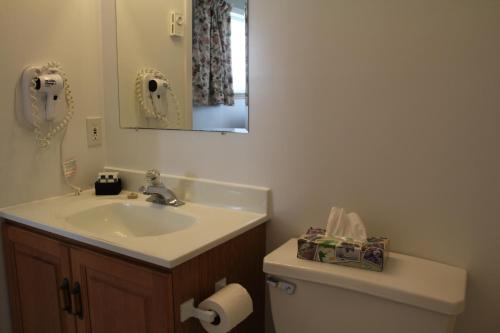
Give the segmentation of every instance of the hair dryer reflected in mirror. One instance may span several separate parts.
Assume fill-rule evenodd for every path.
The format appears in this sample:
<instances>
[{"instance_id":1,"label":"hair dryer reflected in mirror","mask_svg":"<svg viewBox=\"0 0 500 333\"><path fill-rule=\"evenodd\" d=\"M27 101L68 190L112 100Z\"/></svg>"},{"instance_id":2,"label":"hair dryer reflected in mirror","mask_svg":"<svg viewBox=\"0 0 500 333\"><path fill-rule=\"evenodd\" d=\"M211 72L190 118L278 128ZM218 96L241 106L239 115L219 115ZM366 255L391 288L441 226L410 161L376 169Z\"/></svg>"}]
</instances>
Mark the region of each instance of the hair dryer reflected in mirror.
<instances>
[{"instance_id":1,"label":"hair dryer reflected in mirror","mask_svg":"<svg viewBox=\"0 0 500 333\"><path fill-rule=\"evenodd\" d=\"M165 126L180 127L182 122L178 99L165 75L158 70L146 68L139 71L136 80L136 99L138 103L140 113L146 118L160 122Z\"/></svg>"}]
</instances>

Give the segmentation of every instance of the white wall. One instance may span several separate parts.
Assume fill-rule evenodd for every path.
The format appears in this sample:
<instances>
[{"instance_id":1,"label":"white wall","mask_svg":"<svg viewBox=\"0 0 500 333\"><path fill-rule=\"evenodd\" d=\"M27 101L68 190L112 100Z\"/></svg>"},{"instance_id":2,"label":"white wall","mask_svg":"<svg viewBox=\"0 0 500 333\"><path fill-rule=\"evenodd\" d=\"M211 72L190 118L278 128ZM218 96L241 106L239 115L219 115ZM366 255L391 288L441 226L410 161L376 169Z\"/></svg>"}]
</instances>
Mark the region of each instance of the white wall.
<instances>
[{"instance_id":1,"label":"white wall","mask_svg":"<svg viewBox=\"0 0 500 333\"><path fill-rule=\"evenodd\" d=\"M103 116L101 65L100 22L99 1L55 0L49 1L17 0L1 2L0 19L0 149L0 207L70 192L62 180L59 158L58 144L59 140L55 140L47 151L41 151L35 147L33 133L19 122L14 111L15 99L14 92L22 71L28 64L45 64L50 60L57 60L62 64L69 77L76 103L75 117L70 124L64 147L66 157L77 157L79 172L75 182L82 186L89 187L97 171L104 165L104 150L100 148L87 148L85 132L85 116ZM6 289L2 261L0 264L0 332L10 332L9 326ZM0 261L4 258L0 252Z\"/></svg>"},{"instance_id":2,"label":"white wall","mask_svg":"<svg viewBox=\"0 0 500 333\"><path fill-rule=\"evenodd\" d=\"M106 96L108 143L107 164L138 169L158 167L164 172L267 186L273 189L274 218L268 229L269 251L312 225L324 225L330 206L337 205L358 211L365 220L371 234L390 236L394 250L468 268L469 274L467 310L458 322L458 332L498 331L498 310L500 306L500 271L497 245L500 226L496 207L500 192L500 160L498 153L500 110L500 2L491 0L409 0L360 0L356 1L318 0L305 7L303 1L293 0L250 1L250 135L227 135L174 131L139 131L119 129L116 90L108 90ZM115 81L112 50L105 50L106 87L112 87Z\"/></svg>"}]
</instances>

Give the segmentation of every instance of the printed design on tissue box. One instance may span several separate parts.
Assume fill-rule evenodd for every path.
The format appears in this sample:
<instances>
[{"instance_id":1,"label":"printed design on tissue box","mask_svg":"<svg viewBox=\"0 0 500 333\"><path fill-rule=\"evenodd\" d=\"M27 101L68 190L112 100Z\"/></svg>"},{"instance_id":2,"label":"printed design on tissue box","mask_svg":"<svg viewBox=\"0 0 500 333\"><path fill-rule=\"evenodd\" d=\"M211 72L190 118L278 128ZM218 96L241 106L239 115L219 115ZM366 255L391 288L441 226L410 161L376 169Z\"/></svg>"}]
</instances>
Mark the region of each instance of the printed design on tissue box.
<instances>
[{"instance_id":1,"label":"printed design on tissue box","mask_svg":"<svg viewBox=\"0 0 500 333\"><path fill-rule=\"evenodd\" d=\"M381 237L371 237L367 239L368 244L364 245L362 250L363 254L363 260L368 264L373 264L378 266L383 264L384 256L384 252L386 244L387 238Z\"/></svg>"},{"instance_id":2,"label":"printed design on tissue box","mask_svg":"<svg viewBox=\"0 0 500 333\"><path fill-rule=\"evenodd\" d=\"M302 259L311 260L315 260L317 248L317 244L314 243L310 241L302 239L298 239L298 257Z\"/></svg>"},{"instance_id":3,"label":"printed design on tissue box","mask_svg":"<svg viewBox=\"0 0 500 333\"><path fill-rule=\"evenodd\" d=\"M326 262L331 262L336 260L336 242L333 240L328 240L320 243L317 247L317 251L316 255L314 259L315 261Z\"/></svg>"},{"instance_id":4,"label":"printed design on tissue box","mask_svg":"<svg viewBox=\"0 0 500 333\"><path fill-rule=\"evenodd\" d=\"M311 241L315 241L313 240L324 238L325 233L325 229L319 228L314 228L310 227L305 236L306 239Z\"/></svg>"},{"instance_id":5,"label":"printed design on tissue box","mask_svg":"<svg viewBox=\"0 0 500 333\"><path fill-rule=\"evenodd\" d=\"M386 241L389 239L385 237L368 237L367 240L367 242L372 243L374 243L374 246L378 246L384 248L385 242Z\"/></svg>"},{"instance_id":6,"label":"printed design on tissue box","mask_svg":"<svg viewBox=\"0 0 500 333\"><path fill-rule=\"evenodd\" d=\"M316 261L325 263L336 264L376 271L382 271L385 263L388 258L388 248L389 240L385 237L369 237L366 242L358 242L345 238L338 238L325 235L326 229L310 228L307 233L301 236L298 240L298 248L297 257L301 259Z\"/></svg>"},{"instance_id":7,"label":"printed design on tissue box","mask_svg":"<svg viewBox=\"0 0 500 333\"><path fill-rule=\"evenodd\" d=\"M335 249L335 254L338 261L341 262L355 261L357 262L361 261L361 244L342 242Z\"/></svg>"},{"instance_id":8,"label":"printed design on tissue box","mask_svg":"<svg viewBox=\"0 0 500 333\"><path fill-rule=\"evenodd\" d=\"M375 247L371 246L370 247L366 247L364 251L363 252L363 260L368 264L372 263L373 264L378 266L383 264L383 251L384 250L379 247Z\"/></svg>"}]
</instances>

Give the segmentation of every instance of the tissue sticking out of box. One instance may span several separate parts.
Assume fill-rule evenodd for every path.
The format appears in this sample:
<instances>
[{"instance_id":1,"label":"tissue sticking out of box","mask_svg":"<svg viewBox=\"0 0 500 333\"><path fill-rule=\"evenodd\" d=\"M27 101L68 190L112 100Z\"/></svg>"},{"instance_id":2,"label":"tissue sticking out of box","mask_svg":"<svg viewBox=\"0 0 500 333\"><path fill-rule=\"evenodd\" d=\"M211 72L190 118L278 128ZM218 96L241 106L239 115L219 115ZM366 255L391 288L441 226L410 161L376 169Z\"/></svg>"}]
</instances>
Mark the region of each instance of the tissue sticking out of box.
<instances>
[{"instance_id":1,"label":"tissue sticking out of box","mask_svg":"<svg viewBox=\"0 0 500 333\"><path fill-rule=\"evenodd\" d=\"M347 213L344 208L332 207L328 220L326 231L326 236L331 236L337 238L348 240L353 240L359 242L365 242L367 239L367 235L365 226L359 215L355 212Z\"/></svg>"}]
</instances>

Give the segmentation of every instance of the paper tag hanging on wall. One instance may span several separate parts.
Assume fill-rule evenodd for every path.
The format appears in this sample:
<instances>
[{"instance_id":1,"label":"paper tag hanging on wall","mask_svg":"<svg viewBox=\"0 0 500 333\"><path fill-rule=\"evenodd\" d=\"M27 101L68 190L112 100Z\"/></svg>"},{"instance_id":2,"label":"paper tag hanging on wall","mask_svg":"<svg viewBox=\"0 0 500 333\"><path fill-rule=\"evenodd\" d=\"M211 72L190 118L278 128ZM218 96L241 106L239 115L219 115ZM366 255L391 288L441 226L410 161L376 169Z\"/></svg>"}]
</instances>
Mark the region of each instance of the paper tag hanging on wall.
<instances>
[{"instance_id":1,"label":"paper tag hanging on wall","mask_svg":"<svg viewBox=\"0 0 500 333\"><path fill-rule=\"evenodd\" d=\"M170 12L170 35L173 36L182 37L184 34L184 17L182 13L172 12Z\"/></svg>"},{"instance_id":2,"label":"paper tag hanging on wall","mask_svg":"<svg viewBox=\"0 0 500 333\"><path fill-rule=\"evenodd\" d=\"M76 159L70 159L63 162L63 173L65 177L66 178L70 178L76 175L77 171L77 163Z\"/></svg>"}]
</instances>

